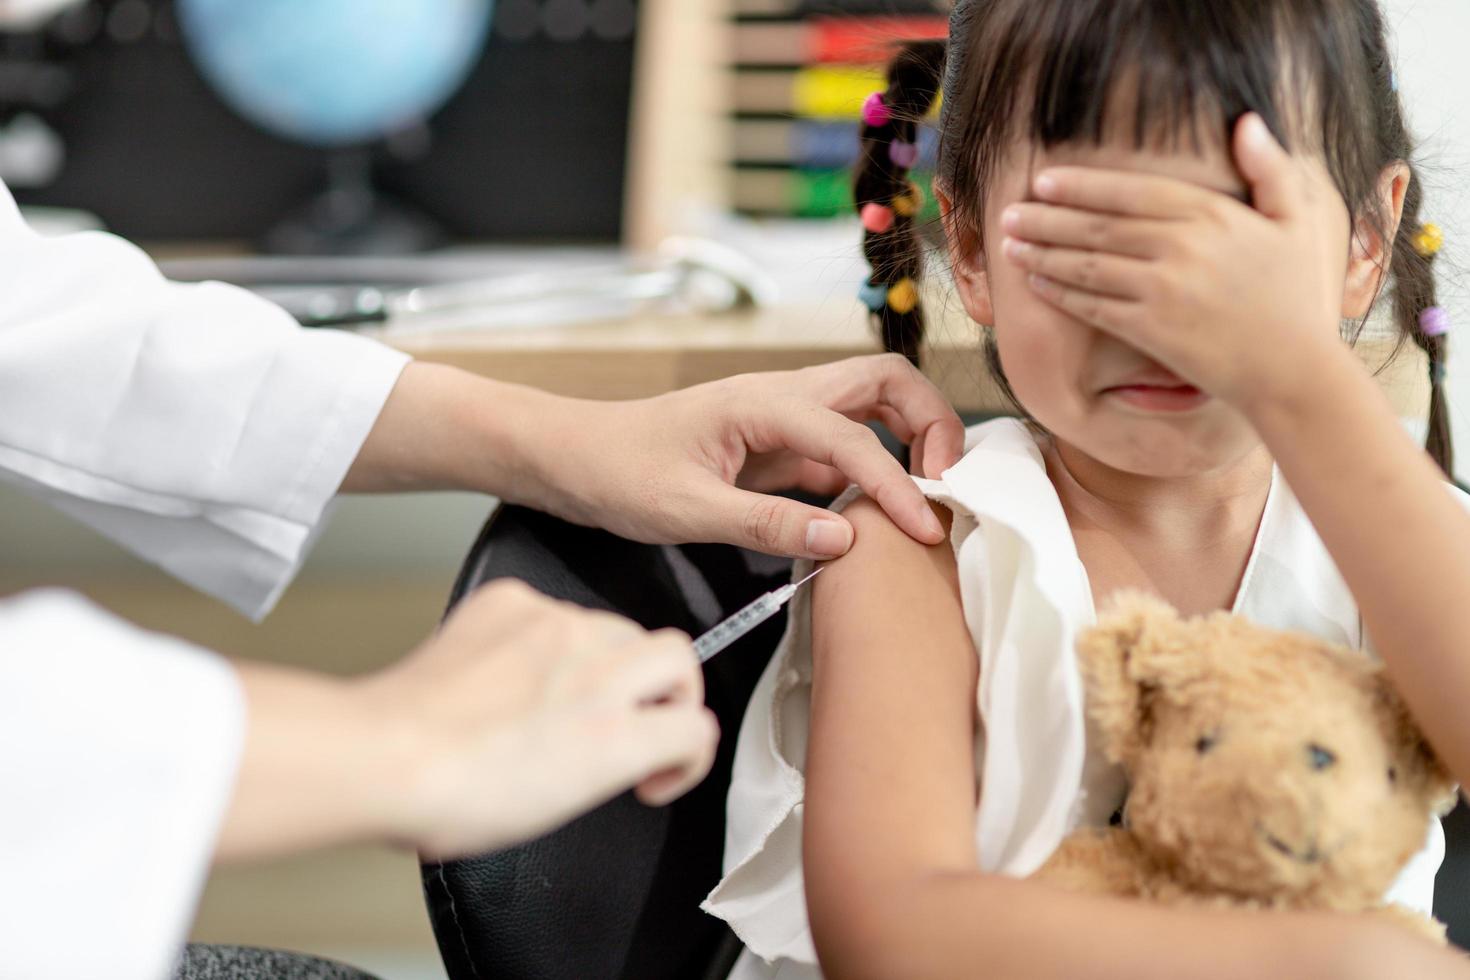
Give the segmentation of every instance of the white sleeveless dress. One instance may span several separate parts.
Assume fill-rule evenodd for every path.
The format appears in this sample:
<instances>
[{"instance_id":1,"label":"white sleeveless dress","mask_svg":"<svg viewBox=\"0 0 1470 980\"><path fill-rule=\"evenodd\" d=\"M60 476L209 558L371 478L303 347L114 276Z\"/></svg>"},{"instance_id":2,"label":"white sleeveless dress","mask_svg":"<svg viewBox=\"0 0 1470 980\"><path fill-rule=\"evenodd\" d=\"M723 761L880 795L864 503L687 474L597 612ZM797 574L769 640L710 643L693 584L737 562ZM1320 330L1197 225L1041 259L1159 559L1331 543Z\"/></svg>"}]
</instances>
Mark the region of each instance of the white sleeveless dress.
<instances>
[{"instance_id":1,"label":"white sleeveless dress","mask_svg":"<svg viewBox=\"0 0 1470 980\"><path fill-rule=\"evenodd\" d=\"M1003 418L968 429L965 456L937 481L914 478L926 495L953 511L952 535L965 618L980 660L976 761L980 792L975 820L980 870L1023 878L1040 867L1067 833L1081 825L1105 825L1126 792L1122 774L1102 757L1088 733L1080 676L1074 660L1074 638L1096 621L1090 585L1035 438L1021 422ZM702 907L730 924L747 947L730 980L813 980L820 977L806 913L801 853L805 758L812 671L809 591L793 598L786 632L753 694L738 740L729 802L723 877ZM1367 649L1357 605L1299 504L1276 471L1233 611L1267 627L1302 630L1350 647ZM1429 913L1445 840L1438 820L1430 821L1425 848L1412 859L1388 894L1392 900ZM807 575L812 562L799 561L792 579ZM839 510L858 495L853 488L833 505Z\"/></svg>"}]
</instances>

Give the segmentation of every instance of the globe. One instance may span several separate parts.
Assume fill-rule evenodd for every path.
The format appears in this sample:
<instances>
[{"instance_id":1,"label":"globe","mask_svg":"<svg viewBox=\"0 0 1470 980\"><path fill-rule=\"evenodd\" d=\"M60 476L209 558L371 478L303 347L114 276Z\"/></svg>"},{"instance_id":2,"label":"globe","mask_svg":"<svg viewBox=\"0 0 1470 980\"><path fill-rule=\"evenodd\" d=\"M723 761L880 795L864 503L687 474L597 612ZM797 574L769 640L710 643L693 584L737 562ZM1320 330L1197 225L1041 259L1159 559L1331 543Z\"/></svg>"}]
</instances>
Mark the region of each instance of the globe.
<instances>
[{"instance_id":1,"label":"globe","mask_svg":"<svg viewBox=\"0 0 1470 980\"><path fill-rule=\"evenodd\" d=\"M493 0L178 0L179 23L185 44L207 82L239 114L277 136L318 146L335 147L364 143L426 118L460 87L480 54L491 18Z\"/></svg>"}]
</instances>

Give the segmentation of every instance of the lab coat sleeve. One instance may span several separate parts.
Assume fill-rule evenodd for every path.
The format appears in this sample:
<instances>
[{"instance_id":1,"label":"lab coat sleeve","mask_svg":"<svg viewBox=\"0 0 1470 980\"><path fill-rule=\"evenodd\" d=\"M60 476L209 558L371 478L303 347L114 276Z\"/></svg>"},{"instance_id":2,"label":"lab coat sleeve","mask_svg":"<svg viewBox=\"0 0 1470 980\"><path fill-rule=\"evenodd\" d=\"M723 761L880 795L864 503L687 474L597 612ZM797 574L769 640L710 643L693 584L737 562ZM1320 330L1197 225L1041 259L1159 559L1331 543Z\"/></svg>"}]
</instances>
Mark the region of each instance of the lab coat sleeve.
<instances>
[{"instance_id":1,"label":"lab coat sleeve","mask_svg":"<svg viewBox=\"0 0 1470 980\"><path fill-rule=\"evenodd\" d=\"M263 618L298 569L333 498L408 358L383 345L341 332L303 330L283 310L243 290L219 283L183 284L166 281L144 252L115 236L94 232L42 238L25 225L8 191L0 184L0 477L18 484L187 582L228 602L252 618Z\"/></svg>"},{"instance_id":2,"label":"lab coat sleeve","mask_svg":"<svg viewBox=\"0 0 1470 980\"><path fill-rule=\"evenodd\" d=\"M187 932L236 778L245 727L245 701L237 676L224 660L180 641L134 629L71 594L48 590L0 602L0 873L0 977L39 980L108 977L117 980L160 980L167 975Z\"/></svg>"}]
</instances>

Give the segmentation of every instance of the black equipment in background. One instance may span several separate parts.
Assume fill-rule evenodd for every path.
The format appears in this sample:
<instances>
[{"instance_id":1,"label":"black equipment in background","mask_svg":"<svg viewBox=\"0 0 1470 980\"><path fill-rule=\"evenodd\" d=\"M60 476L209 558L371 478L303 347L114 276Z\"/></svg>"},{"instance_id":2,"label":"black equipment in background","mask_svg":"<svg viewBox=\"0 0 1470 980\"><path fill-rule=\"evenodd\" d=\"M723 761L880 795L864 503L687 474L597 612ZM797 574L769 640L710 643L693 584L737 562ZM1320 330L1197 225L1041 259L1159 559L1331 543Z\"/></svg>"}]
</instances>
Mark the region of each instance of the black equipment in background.
<instances>
[{"instance_id":1,"label":"black equipment in background","mask_svg":"<svg viewBox=\"0 0 1470 980\"><path fill-rule=\"evenodd\" d=\"M225 106L202 79L182 45L171 0L90 0L30 34L0 34L0 126L25 111L41 118L65 143L65 163L55 181L44 187L12 187L20 203L82 208L97 213L111 230L132 239L253 242L324 186L327 151L289 143L254 127ZM422 129L371 147L377 188L435 219L453 239L611 242L620 237L637 0L498 0L486 49L464 86ZM49 79L45 92L24 79Z\"/></svg>"}]
</instances>

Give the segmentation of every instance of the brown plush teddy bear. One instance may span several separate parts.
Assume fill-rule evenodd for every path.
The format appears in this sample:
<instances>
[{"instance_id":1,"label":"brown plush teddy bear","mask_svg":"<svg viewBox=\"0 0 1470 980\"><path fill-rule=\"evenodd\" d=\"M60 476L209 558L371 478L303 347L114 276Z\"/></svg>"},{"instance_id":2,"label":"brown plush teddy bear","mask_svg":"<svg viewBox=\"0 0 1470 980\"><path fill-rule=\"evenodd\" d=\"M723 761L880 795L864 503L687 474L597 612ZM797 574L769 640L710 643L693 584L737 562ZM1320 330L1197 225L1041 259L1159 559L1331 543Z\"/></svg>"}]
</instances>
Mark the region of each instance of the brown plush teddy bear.
<instances>
[{"instance_id":1,"label":"brown plush teddy bear","mask_svg":"<svg viewBox=\"0 0 1470 980\"><path fill-rule=\"evenodd\" d=\"M1120 827L1079 829L1067 838L1037 876L1068 887L1175 903L1203 901L1249 907L1363 911L1377 909L1443 943L1442 925L1401 907L1384 906L1383 896L1405 863L1424 844L1429 818L1454 802L1454 786L1378 666L1365 656L1302 633L1267 630L1224 612L1185 620L1160 600L1129 593L1078 644L1090 715L1105 755L1125 769L1130 787Z\"/></svg>"}]
</instances>

